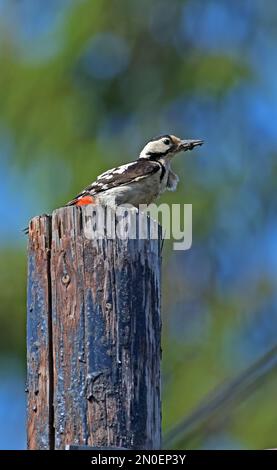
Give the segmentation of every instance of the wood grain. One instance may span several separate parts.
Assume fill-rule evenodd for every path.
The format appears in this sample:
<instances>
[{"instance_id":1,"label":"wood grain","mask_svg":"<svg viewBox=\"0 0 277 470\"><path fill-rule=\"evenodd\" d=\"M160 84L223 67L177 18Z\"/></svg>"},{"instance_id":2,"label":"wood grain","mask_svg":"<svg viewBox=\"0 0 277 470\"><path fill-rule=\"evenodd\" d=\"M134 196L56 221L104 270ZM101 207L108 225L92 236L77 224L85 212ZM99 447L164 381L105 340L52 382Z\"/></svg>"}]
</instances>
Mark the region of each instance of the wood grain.
<instances>
[{"instance_id":1,"label":"wood grain","mask_svg":"<svg viewBox=\"0 0 277 470\"><path fill-rule=\"evenodd\" d=\"M159 236L158 240L142 239L130 239L127 231L125 239L104 237L89 239L83 227L93 219L93 205L81 208L71 207L56 210L52 216L52 221L50 269L47 270L51 286L51 325L53 333L53 374L55 449L64 449L66 445L87 445L95 447L119 447L139 449L159 449L161 440L160 361L160 340L161 334L160 297L161 231L158 227ZM34 316L29 316L29 324L35 322ZM39 362L43 359L39 356L34 360ZM138 215L133 221L138 225ZM33 374L32 369L28 370L28 374Z\"/></svg>"},{"instance_id":2,"label":"wood grain","mask_svg":"<svg viewBox=\"0 0 277 470\"><path fill-rule=\"evenodd\" d=\"M46 449L53 448L54 442L52 402L52 352L51 329L51 302L50 279L50 255L51 233L51 216L41 216L33 219L30 224L29 229L28 270L27 315L27 385L26 389L27 395L27 449Z\"/></svg>"}]
</instances>

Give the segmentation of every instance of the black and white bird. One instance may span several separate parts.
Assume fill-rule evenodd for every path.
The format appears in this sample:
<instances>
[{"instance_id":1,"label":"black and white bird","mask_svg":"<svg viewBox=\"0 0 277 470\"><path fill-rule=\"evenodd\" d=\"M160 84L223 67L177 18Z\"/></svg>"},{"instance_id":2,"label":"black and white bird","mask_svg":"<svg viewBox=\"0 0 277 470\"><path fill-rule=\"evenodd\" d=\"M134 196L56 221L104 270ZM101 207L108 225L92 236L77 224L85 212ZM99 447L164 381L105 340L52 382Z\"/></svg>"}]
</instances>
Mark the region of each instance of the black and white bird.
<instances>
[{"instance_id":1,"label":"black and white bird","mask_svg":"<svg viewBox=\"0 0 277 470\"><path fill-rule=\"evenodd\" d=\"M132 205L138 208L140 204L149 205L166 190L174 191L176 189L179 179L177 175L171 170L171 161L174 156L182 151L192 150L195 147L203 144L203 140L183 140L173 135L163 135L152 139L145 145L140 154L138 159L130 163L116 167L103 173L91 184L86 188L71 201L66 206L72 205L81 206L92 204L97 204L110 205L114 206L128 204Z\"/></svg>"}]
</instances>

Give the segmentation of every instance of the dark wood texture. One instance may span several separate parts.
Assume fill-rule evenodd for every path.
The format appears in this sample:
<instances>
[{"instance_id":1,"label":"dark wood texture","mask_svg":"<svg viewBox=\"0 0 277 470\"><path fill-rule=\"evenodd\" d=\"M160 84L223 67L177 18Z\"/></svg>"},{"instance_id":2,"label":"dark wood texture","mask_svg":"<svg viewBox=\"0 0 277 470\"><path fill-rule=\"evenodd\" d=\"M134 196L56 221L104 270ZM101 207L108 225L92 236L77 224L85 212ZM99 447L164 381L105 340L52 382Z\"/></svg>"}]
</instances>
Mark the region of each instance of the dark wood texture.
<instances>
[{"instance_id":1,"label":"dark wood texture","mask_svg":"<svg viewBox=\"0 0 277 470\"><path fill-rule=\"evenodd\" d=\"M51 228L51 218L47 216L33 218L30 224L29 229L28 277L27 314L27 369L28 369L26 390L27 394L27 445L29 449L46 449L53 448L54 442L52 402L52 374L53 370L52 363L51 318L50 260Z\"/></svg>"},{"instance_id":2,"label":"dark wood texture","mask_svg":"<svg viewBox=\"0 0 277 470\"><path fill-rule=\"evenodd\" d=\"M46 403L50 412L50 429L52 418L55 428L55 449L64 449L66 445L88 445L94 447L119 447L141 449L159 449L161 438L160 364L160 286L161 232L157 240L128 239L128 231L125 239L87 239L83 228L93 216L93 205L83 208L69 207L54 211L52 218L50 265L46 263L43 277L46 281L45 288L51 295L51 308L41 310L51 312L51 329L53 337L53 349L51 335L47 353L53 355L52 384L54 399L54 421L51 415L51 406ZM42 423L44 416L37 407L36 420L28 420L29 434L34 435L31 448L41 448ZM33 387L34 374L41 366L42 356L40 352L33 361L28 355L28 374L29 390ZM34 267L29 278L29 289L35 285L33 279L39 269L36 264L43 256L35 253ZM37 317L29 311L28 325L37 333L39 326ZM32 403L29 397L28 415L32 415ZM39 384L36 399L43 397ZM36 333L27 338L36 340ZM34 347L31 340L28 351ZM138 224L138 215L133 222ZM49 336L45 335L44 340L48 341ZM30 231L30 240L34 237Z\"/></svg>"}]
</instances>

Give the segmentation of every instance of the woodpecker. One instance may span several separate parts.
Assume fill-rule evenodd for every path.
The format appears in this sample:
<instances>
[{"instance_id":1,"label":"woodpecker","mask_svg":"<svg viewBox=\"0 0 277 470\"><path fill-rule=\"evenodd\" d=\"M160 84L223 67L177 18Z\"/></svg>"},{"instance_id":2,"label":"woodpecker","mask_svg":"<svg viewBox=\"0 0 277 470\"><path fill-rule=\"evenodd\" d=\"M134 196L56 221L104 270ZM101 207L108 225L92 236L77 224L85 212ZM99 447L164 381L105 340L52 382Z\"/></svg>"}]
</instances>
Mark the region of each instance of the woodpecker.
<instances>
[{"instance_id":1,"label":"woodpecker","mask_svg":"<svg viewBox=\"0 0 277 470\"><path fill-rule=\"evenodd\" d=\"M87 187L72 200L65 205L68 206L74 205L81 206L92 204L112 205L113 206L130 204L138 208L140 204L147 205L153 202L166 190L175 191L179 180L178 176L171 170L171 161L174 156L182 151L192 150L195 147L203 144L203 140L183 140L173 135L162 135L152 139L146 143L140 154L138 159L130 163L116 167L101 174L96 180Z\"/></svg>"}]
</instances>

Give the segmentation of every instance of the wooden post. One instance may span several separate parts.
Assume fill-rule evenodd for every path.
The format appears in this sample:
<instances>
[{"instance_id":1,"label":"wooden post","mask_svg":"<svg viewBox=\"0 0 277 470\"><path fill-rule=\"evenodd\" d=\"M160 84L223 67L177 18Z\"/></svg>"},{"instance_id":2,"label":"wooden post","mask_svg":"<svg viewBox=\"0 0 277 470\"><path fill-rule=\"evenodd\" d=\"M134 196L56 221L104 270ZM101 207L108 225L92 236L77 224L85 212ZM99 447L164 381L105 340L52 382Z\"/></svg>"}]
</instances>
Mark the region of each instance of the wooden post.
<instances>
[{"instance_id":1,"label":"wooden post","mask_svg":"<svg viewBox=\"0 0 277 470\"><path fill-rule=\"evenodd\" d=\"M86 445L94 447L112 447L134 449L159 449L161 441L160 360L160 336L161 332L160 305L161 231L158 226L158 238L131 239L127 230L125 239L111 239L106 235L101 239L88 237L86 231L93 219L93 205L82 208L70 207L57 210L50 216L35 217L30 223L29 240L28 306L27 329L27 374L28 410L27 428L29 449L63 449L68 445ZM140 214L135 214L135 224L141 223Z\"/></svg>"}]
</instances>

